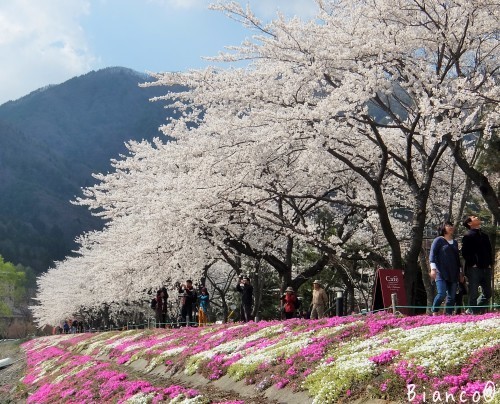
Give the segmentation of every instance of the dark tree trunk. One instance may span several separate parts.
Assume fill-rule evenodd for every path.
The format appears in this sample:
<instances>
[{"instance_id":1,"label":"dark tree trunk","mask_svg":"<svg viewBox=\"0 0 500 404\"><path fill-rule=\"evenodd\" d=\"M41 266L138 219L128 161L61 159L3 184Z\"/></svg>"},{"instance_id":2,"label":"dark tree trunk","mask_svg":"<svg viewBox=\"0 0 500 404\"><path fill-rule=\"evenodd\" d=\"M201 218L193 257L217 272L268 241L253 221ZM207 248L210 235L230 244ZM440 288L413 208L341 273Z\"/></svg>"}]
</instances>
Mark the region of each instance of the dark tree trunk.
<instances>
[{"instance_id":1,"label":"dark tree trunk","mask_svg":"<svg viewBox=\"0 0 500 404\"><path fill-rule=\"evenodd\" d=\"M426 305L430 307L433 303L434 297L434 288L431 283L431 279L429 275L429 268L427 262L426 249L422 248L419 259L422 277L423 282L426 294ZM427 313L430 313L430 309L426 309Z\"/></svg>"}]
</instances>

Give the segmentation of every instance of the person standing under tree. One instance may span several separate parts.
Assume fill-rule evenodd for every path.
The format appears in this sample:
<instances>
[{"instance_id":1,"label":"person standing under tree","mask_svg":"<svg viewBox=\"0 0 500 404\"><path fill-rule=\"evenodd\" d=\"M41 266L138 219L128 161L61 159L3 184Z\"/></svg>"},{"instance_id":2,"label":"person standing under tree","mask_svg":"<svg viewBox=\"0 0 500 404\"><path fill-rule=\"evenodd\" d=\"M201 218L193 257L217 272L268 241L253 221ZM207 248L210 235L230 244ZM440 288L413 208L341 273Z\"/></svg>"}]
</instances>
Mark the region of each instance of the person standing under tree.
<instances>
[{"instance_id":1,"label":"person standing under tree","mask_svg":"<svg viewBox=\"0 0 500 404\"><path fill-rule=\"evenodd\" d=\"M298 300L296 295L292 287L287 287L286 291L285 289L285 293L281 298L281 299L284 305L283 308L283 312L285 316L285 319L290 319L294 317L297 305Z\"/></svg>"},{"instance_id":2,"label":"person standing under tree","mask_svg":"<svg viewBox=\"0 0 500 404\"><path fill-rule=\"evenodd\" d=\"M251 319L251 315L253 303L253 287L250 283L250 279L247 277L240 277L239 282L236 287L236 291L238 291L241 295L240 320L244 322L249 322Z\"/></svg>"},{"instance_id":3,"label":"person standing under tree","mask_svg":"<svg viewBox=\"0 0 500 404\"><path fill-rule=\"evenodd\" d=\"M199 326L206 325L208 322L208 315L209 299L209 295L208 291L206 287L202 287L201 292L198 298L199 300L198 320Z\"/></svg>"},{"instance_id":4,"label":"person standing under tree","mask_svg":"<svg viewBox=\"0 0 500 404\"><path fill-rule=\"evenodd\" d=\"M491 285L493 258L491 242L488 236L481 231L481 221L476 215L469 215L462 223L468 230L463 237L462 242L462 255L465 261L465 274L468 280L468 298L469 309L475 314L480 313L483 309L475 306L483 306L487 304L491 296ZM481 286L482 292L480 297L478 287Z\"/></svg>"},{"instance_id":5,"label":"person standing under tree","mask_svg":"<svg viewBox=\"0 0 500 404\"><path fill-rule=\"evenodd\" d=\"M181 298L181 324L185 324L186 326L190 326L193 321L193 308L196 304L197 300L197 296L196 292L193 287L192 280L188 279L185 285L179 287L178 291Z\"/></svg>"},{"instance_id":6,"label":"person standing under tree","mask_svg":"<svg viewBox=\"0 0 500 404\"><path fill-rule=\"evenodd\" d=\"M165 328L167 317L167 304L168 294L165 287L158 290L155 298L151 301L151 306L155 311L155 319L157 328Z\"/></svg>"},{"instance_id":7,"label":"person standing under tree","mask_svg":"<svg viewBox=\"0 0 500 404\"><path fill-rule=\"evenodd\" d=\"M432 311L433 315L437 315L442 302L446 297L446 306L445 313L450 315L453 313L457 289L461 273L460 268L460 261L458 245L457 241L453 239L455 228L451 222L444 222L439 226L438 231L439 236L434 239L431 246L429 258L431 269L430 277L436 282L437 294L433 302Z\"/></svg>"},{"instance_id":8,"label":"person standing under tree","mask_svg":"<svg viewBox=\"0 0 500 404\"><path fill-rule=\"evenodd\" d=\"M314 280L313 285L312 299L311 306L311 312L310 319L316 319L323 318L325 310L328 303L328 297L324 289L323 289L319 280Z\"/></svg>"}]
</instances>

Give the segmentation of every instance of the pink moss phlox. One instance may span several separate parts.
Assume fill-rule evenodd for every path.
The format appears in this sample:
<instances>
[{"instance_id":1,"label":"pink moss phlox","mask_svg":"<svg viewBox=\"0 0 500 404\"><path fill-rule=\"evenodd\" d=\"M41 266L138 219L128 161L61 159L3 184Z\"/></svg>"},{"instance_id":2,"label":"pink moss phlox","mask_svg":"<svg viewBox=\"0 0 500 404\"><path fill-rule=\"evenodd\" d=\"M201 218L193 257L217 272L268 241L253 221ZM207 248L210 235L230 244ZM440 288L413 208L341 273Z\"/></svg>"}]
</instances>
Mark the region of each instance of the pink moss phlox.
<instances>
[{"instance_id":1,"label":"pink moss phlox","mask_svg":"<svg viewBox=\"0 0 500 404\"><path fill-rule=\"evenodd\" d=\"M76 390L77 389L71 388L70 388L62 392L61 393L61 398L65 398L74 394L75 394Z\"/></svg>"},{"instance_id":2,"label":"pink moss phlox","mask_svg":"<svg viewBox=\"0 0 500 404\"><path fill-rule=\"evenodd\" d=\"M479 350L472 354L470 358L468 358L467 362L460 370L460 374L450 375L446 375L441 378L434 378L432 381L433 388L437 390L441 390L446 387L450 393L454 394L463 390L469 395L469 391L473 391L471 395L476 391L482 392L482 390L487 381L480 382L471 380L471 372L483 363L484 357L494 353L499 350L499 346L497 345L492 347L487 347ZM495 383L495 373L492 378Z\"/></svg>"},{"instance_id":3,"label":"pink moss phlox","mask_svg":"<svg viewBox=\"0 0 500 404\"><path fill-rule=\"evenodd\" d=\"M125 387L125 394L123 398L127 399L131 397L139 392L142 392L146 394L157 390L148 382L144 381L128 381L124 387Z\"/></svg>"},{"instance_id":4,"label":"pink moss phlox","mask_svg":"<svg viewBox=\"0 0 500 404\"><path fill-rule=\"evenodd\" d=\"M228 367L232 364L240 360L243 356L241 353L238 353L232 356L224 362L224 366L227 367Z\"/></svg>"},{"instance_id":5,"label":"pink moss phlox","mask_svg":"<svg viewBox=\"0 0 500 404\"><path fill-rule=\"evenodd\" d=\"M126 354L128 355L124 355L118 358L116 362L118 363L116 364L123 364L129 361L132 356L132 354Z\"/></svg>"},{"instance_id":6,"label":"pink moss phlox","mask_svg":"<svg viewBox=\"0 0 500 404\"><path fill-rule=\"evenodd\" d=\"M69 356L67 351L56 347L50 346L37 351L30 351L30 353L27 357L27 362L29 366L43 362L53 358L59 358L63 357L65 358Z\"/></svg>"},{"instance_id":7,"label":"pink moss phlox","mask_svg":"<svg viewBox=\"0 0 500 404\"><path fill-rule=\"evenodd\" d=\"M400 377L408 384L414 383L416 381L425 381L429 380L429 376L425 372L425 368L422 366L416 365L412 363L405 360L401 360L394 368L394 373Z\"/></svg>"},{"instance_id":8,"label":"pink moss phlox","mask_svg":"<svg viewBox=\"0 0 500 404\"><path fill-rule=\"evenodd\" d=\"M370 357L369 360L373 362L378 365L383 365L391 362L394 358L400 354L400 350L389 349L375 356Z\"/></svg>"},{"instance_id":9,"label":"pink moss phlox","mask_svg":"<svg viewBox=\"0 0 500 404\"><path fill-rule=\"evenodd\" d=\"M51 395L51 392L54 387L52 384L48 383L39 387L36 392L29 396L27 400L27 404L32 403L40 404L49 402L45 400Z\"/></svg>"},{"instance_id":10,"label":"pink moss phlox","mask_svg":"<svg viewBox=\"0 0 500 404\"><path fill-rule=\"evenodd\" d=\"M196 396L200 394L197 390L193 389L187 389L181 386L177 385L172 385L164 389L163 388L163 393L172 399L176 397L181 394L185 395L186 397L191 398Z\"/></svg>"},{"instance_id":11,"label":"pink moss phlox","mask_svg":"<svg viewBox=\"0 0 500 404\"><path fill-rule=\"evenodd\" d=\"M113 380L117 379L118 372L111 370L103 370L96 373L96 378L98 379L109 380L113 379ZM126 379L126 375L122 374L121 373L122 381L125 377Z\"/></svg>"},{"instance_id":12,"label":"pink moss phlox","mask_svg":"<svg viewBox=\"0 0 500 404\"><path fill-rule=\"evenodd\" d=\"M297 356L302 356L306 361L311 362L317 361L321 359L325 353L326 347L330 341L325 337L320 337L318 338L314 338L311 344L304 348L300 350Z\"/></svg>"},{"instance_id":13,"label":"pink moss phlox","mask_svg":"<svg viewBox=\"0 0 500 404\"><path fill-rule=\"evenodd\" d=\"M477 393L481 394L484 390L486 385L487 385L488 381L470 381L465 385L464 390L466 395L470 397L471 397L476 393L477 395Z\"/></svg>"},{"instance_id":14,"label":"pink moss phlox","mask_svg":"<svg viewBox=\"0 0 500 404\"><path fill-rule=\"evenodd\" d=\"M85 355L76 355L72 357L69 365L71 366L69 367L74 367L86 364L93 361L93 359L91 356Z\"/></svg>"},{"instance_id":15,"label":"pink moss phlox","mask_svg":"<svg viewBox=\"0 0 500 404\"><path fill-rule=\"evenodd\" d=\"M224 373L224 369L231 365L231 364L236 362L242 358L242 355L239 353L227 359L224 355L220 354L214 356L207 365L207 367L211 372L209 376L209 380L215 380L220 378Z\"/></svg>"},{"instance_id":16,"label":"pink moss phlox","mask_svg":"<svg viewBox=\"0 0 500 404\"><path fill-rule=\"evenodd\" d=\"M276 384L275 382L275 386L279 389L282 389L287 385L289 384L290 380L286 378L280 378Z\"/></svg>"}]
</instances>

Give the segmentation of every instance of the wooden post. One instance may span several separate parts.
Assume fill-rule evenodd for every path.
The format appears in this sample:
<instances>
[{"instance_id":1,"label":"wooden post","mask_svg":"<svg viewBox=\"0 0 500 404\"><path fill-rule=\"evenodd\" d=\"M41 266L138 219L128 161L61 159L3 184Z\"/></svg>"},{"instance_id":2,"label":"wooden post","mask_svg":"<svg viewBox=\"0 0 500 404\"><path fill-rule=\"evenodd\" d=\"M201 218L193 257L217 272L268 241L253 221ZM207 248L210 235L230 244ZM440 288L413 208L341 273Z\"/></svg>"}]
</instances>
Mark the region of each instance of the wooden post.
<instances>
[{"instance_id":1,"label":"wooden post","mask_svg":"<svg viewBox=\"0 0 500 404\"><path fill-rule=\"evenodd\" d=\"M391 296L392 308L393 314L396 314L397 308L396 309L397 303L397 295L396 293L392 293Z\"/></svg>"}]
</instances>

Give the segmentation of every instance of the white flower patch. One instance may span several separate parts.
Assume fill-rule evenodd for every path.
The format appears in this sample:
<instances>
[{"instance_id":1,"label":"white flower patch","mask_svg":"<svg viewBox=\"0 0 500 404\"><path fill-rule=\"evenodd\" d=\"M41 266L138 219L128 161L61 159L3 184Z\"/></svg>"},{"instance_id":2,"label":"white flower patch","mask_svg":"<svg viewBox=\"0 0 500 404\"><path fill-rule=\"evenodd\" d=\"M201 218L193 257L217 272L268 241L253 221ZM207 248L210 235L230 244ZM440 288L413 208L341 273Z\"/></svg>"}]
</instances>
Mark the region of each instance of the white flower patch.
<instances>
[{"instance_id":1,"label":"white flower patch","mask_svg":"<svg viewBox=\"0 0 500 404\"><path fill-rule=\"evenodd\" d=\"M142 343L134 343L136 344L131 344L131 345L123 349L123 353L125 353L138 349L142 349L144 348Z\"/></svg>"},{"instance_id":2,"label":"white flower patch","mask_svg":"<svg viewBox=\"0 0 500 404\"><path fill-rule=\"evenodd\" d=\"M169 402L169 404L203 404L207 402L204 397L200 395L195 397L189 398L184 397L184 395L180 394Z\"/></svg>"},{"instance_id":3,"label":"white flower patch","mask_svg":"<svg viewBox=\"0 0 500 404\"><path fill-rule=\"evenodd\" d=\"M224 329L214 334L210 337L207 339L209 340L217 338L222 336L226 333L232 330L233 330L245 327L245 324L239 324L226 329Z\"/></svg>"},{"instance_id":4,"label":"white flower patch","mask_svg":"<svg viewBox=\"0 0 500 404\"><path fill-rule=\"evenodd\" d=\"M328 356L325 356L321 361L316 370L324 371L326 368L330 368L336 372L348 372L362 375L373 372L375 364L371 361L368 358L381 353L387 349L387 347L382 339L370 338L370 339L355 343L349 343L341 346L331 353L335 356L335 361L328 362Z\"/></svg>"},{"instance_id":5,"label":"white flower patch","mask_svg":"<svg viewBox=\"0 0 500 404\"><path fill-rule=\"evenodd\" d=\"M379 354L388 349L387 335L378 335L364 340L354 339L340 345L336 347L321 359L318 369L327 367L336 366L338 362L353 363L354 368L360 367L365 369L362 373L366 370L371 369L373 364L368 358ZM336 358L334 362L328 362L331 355Z\"/></svg>"},{"instance_id":6,"label":"white flower patch","mask_svg":"<svg viewBox=\"0 0 500 404\"><path fill-rule=\"evenodd\" d=\"M155 393L148 393L140 392L128 398L124 403L133 404L147 404L151 403L155 395Z\"/></svg>"},{"instance_id":7,"label":"white flower patch","mask_svg":"<svg viewBox=\"0 0 500 404\"><path fill-rule=\"evenodd\" d=\"M436 374L451 365L457 365L461 363L469 356L471 352L483 347L489 347L497 344L500 339L500 319L490 319L482 321L465 323L454 323L438 325L434 325L411 330L407 337L400 338L397 345L406 345L407 349L404 353L403 357L411 360L415 364L426 367L432 372Z\"/></svg>"},{"instance_id":8,"label":"white flower patch","mask_svg":"<svg viewBox=\"0 0 500 404\"><path fill-rule=\"evenodd\" d=\"M393 329L386 332L357 343L353 341L340 346L332 352L336 359L333 363L326 363L326 356L316 370L332 367L341 372L349 371L358 373L361 375L374 370L375 364L368 359L390 349L400 350L400 359L409 360L417 365L424 366L434 373L437 373L446 367L462 363L469 354L478 348L492 346L499 343L500 337L500 319L490 319L477 322L438 324L413 328L409 330Z\"/></svg>"},{"instance_id":9,"label":"white flower patch","mask_svg":"<svg viewBox=\"0 0 500 404\"><path fill-rule=\"evenodd\" d=\"M145 369L146 372L150 372L152 370L156 367L162 364L166 359L166 358L177 355L177 354L182 352L182 351L187 348L184 346L180 346L182 347L177 347L169 349L156 356L150 361L148 365Z\"/></svg>"},{"instance_id":10,"label":"white flower patch","mask_svg":"<svg viewBox=\"0 0 500 404\"><path fill-rule=\"evenodd\" d=\"M315 336L319 337L324 336L329 336L333 334L338 334L340 330L341 331L345 329L353 327L358 324L364 324L363 320L350 323L342 324L333 327L323 328L317 331L316 332Z\"/></svg>"},{"instance_id":11,"label":"white flower patch","mask_svg":"<svg viewBox=\"0 0 500 404\"><path fill-rule=\"evenodd\" d=\"M307 332L307 333L283 340L276 344L268 346L256 352L246 355L236 362L237 364L250 365L256 363L261 363L265 361L269 362L274 360L283 353L286 356L290 356L309 345L313 341L309 335L313 332ZM294 342L293 339L297 339Z\"/></svg>"},{"instance_id":12,"label":"white flower patch","mask_svg":"<svg viewBox=\"0 0 500 404\"><path fill-rule=\"evenodd\" d=\"M120 338L123 334L114 333L110 332L106 332L97 334L85 340L81 341L76 344L71 348L73 352L80 352L88 354L92 353L92 351L100 345L104 344L115 339Z\"/></svg>"},{"instance_id":13,"label":"white flower patch","mask_svg":"<svg viewBox=\"0 0 500 404\"><path fill-rule=\"evenodd\" d=\"M348 355L344 355L338 358L334 363L334 365L339 372L344 372L349 371L354 372L360 375L367 374L371 373L375 368L375 363L369 360L365 352L356 352ZM378 354L379 353L384 350L379 350Z\"/></svg>"},{"instance_id":14,"label":"white flower patch","mask_svg":"<svg viewBox=\"0 0 500 404\"><path fill-rule=\"evenodd\" d=\"M241 352L243 348L247 343L267 336L272 335L279 333L283 331L283 324L278 324L260 330L244 338L240 339L235 339L219 345L218 346L206 351L198 353L192 356L195 359L211 359L216 355L221 353L228 354L236 353ZM219 333L217 334L220 336L223 334Z\"/></svg>"},{"instance_id":15,"label":"white flower patch","mask_svg":"<svg viewBox=\"0 0 500 404\"><path fill-rule=\"evenodd\" d=\"M32 350L36 350L37 351L45 348L52 347L60 345L61 342L74 338L74 334L63 334L59 335L46 337L42 337L36 340L36 341L32 346Z\"/></svg>"},{"instance_id":16,"label":"white flower patch","mask_svg":"<svg viewBox=\"0 0 500 404\"><path fill-rule=\"evenodd\" d=\"M136 332L134 330L130 330L118 335L114 335L108 339L100 338L96 341L88 345L81 353L91 354L95 349L99 349L99 355L105 355L110 354L111 350L124 343L133 341L137 339L138 335L125 335ZM114 339L110 344L109 341Z\"/></svg>"}]
</instances>

